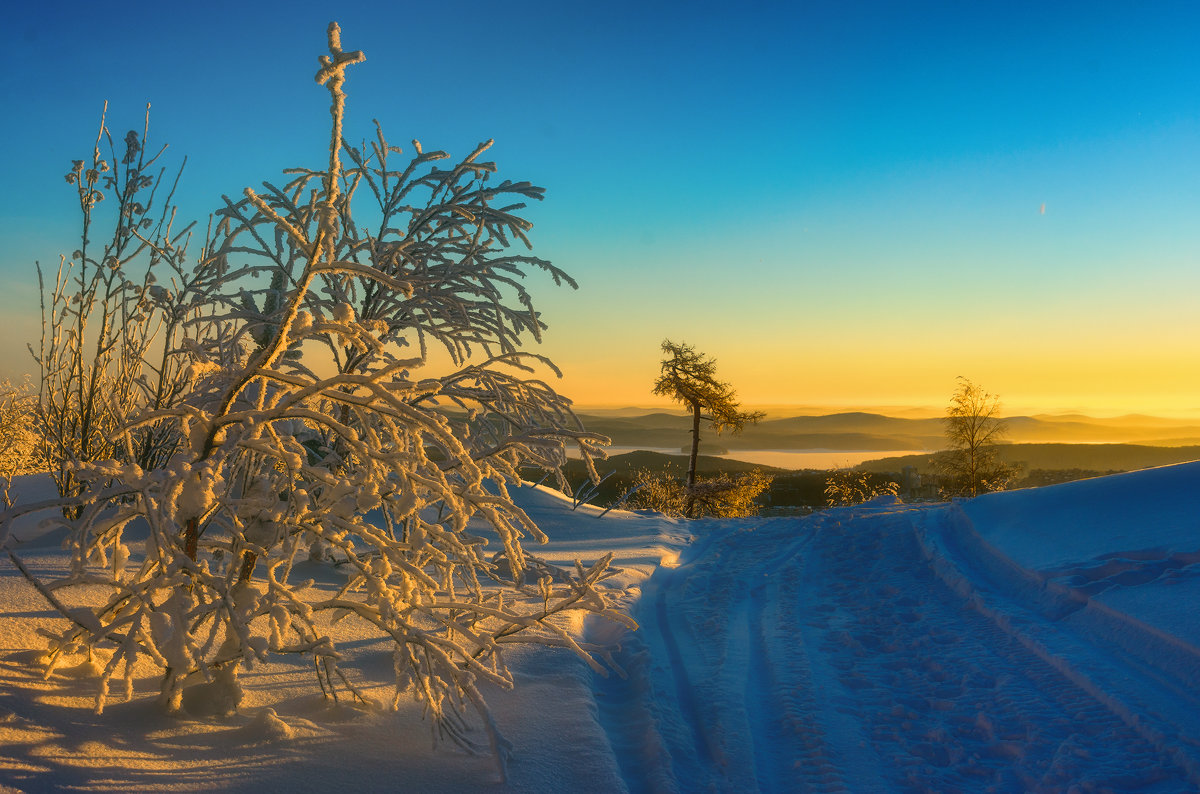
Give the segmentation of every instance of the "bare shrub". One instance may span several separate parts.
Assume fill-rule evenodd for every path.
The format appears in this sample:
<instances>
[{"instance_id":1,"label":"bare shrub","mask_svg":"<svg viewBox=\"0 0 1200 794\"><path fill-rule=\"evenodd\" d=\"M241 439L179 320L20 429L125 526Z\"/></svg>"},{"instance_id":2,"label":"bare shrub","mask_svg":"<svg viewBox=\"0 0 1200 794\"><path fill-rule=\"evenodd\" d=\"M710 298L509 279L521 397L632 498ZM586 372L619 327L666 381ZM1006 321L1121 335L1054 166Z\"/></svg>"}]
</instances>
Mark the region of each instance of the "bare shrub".
<instances>
[{"instance_id":1,"label":"bare shrub","mask_svg":"<svg viewBox=\"0 0 1200 794\"><path fill-rule=\"evenodd\" d=\"M37 417L37 397L28 378L15 384L9 379L0 380L0 496L6 508L12 506L12 479L16 476L41 471L44 466L36 421Z\"/></svg>"},{"instance_id":2,"label":"bare shrub","mask_svg":"<svg viewBox=\"0 0 1200 794\"><path fill-rule=\"evenodd\" d=\"M742 517L756 515L758 507L754 500L770 486L773 477L757 469L737 474L723 473L715 477L699 478L690 490L685 482L667 473L653 472L645 469L634 472L632 486L633 494L627 502L634 509L650 509L675 517Z\"/></svg>"},{"instance_id":3,"label":"bare shrub","mask_svg":"<svg viewBox=\"0 0 1200 794\"><path fill-rule=\"evenodd\" d=\"M840 506L861 504L877 497L888 495L899 496L899 484L893 481L880 481L865 471L845 469L832 471L826 477L825 495L828 506Z\"/></svg>"}]
</instances>

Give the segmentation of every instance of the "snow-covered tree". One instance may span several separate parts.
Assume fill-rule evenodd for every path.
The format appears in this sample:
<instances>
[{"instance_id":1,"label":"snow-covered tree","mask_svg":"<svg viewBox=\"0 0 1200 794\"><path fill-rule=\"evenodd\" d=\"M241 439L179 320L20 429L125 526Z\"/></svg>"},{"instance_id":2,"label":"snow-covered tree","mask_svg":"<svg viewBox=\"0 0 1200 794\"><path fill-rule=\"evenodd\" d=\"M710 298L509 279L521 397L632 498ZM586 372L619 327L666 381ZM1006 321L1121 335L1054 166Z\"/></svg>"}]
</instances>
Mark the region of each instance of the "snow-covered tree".
<instances>
[{"instance_id":1,"label":"snow-covered tree","mask_svg":"<svg viewBox=\"0 0 1200 794\"><path fill-rule=\"evenodd\" d=\"M157 164L166 147L148 150L149 112L140 133L131 129L117 145L107 125L107 105L89 158L74 160L65 177L75 192L79 211L78 242L70 257L62 256L52 284L39 264L37 269L42 298L43 323L40 344L33 352L39 371L35 416L39 459L45 462L63 497L78 497L84 489L74 470L75 463L109 459L118 453L117 438L130 415L140 407L170 406L179 398L181 357L172 354L182 338L188 302L194 294L187 249L193 226L176 229L172 199L180 176L164 181L165 169ZM148 426L136 432L136 461L143 466L164 460L176 440L164 426Z\"/></svg>"},{"instance_id":2,"label":"snow-covered tree","mask_svg":"<svg viewBox=\"0 0 1200 794\"><path fill-rule=\"evenodd\" d=\"M527 337L539 338L544 326L520 280L532 269L547 272L555 282L574 283L547 261L512 251L514 241L529 247L523 199L541 199L542 190L525 182L493 181L496 164L480 160L490 141L448 169L435 165L448 156L413 142L411 157L387 142L379 125L370 144L352 146L343 136L347 68L365 60L362 52L342 50L338 25L331 23L316 80L329 91L332 126L326 167L290 170L291 181L226 200L195 271L157 297L151 308L182 319L184 338L164 349L183 386L176 400L157 400L147 387L112 436L115 451L108 461L67 456L62 465L81 485L55 504L66 507L72 563L68 577L47 583L28 575L72 625L51 641L46 657L51 668L71 652L86 651L98 664L100 710L116 680L131 694L135 661L147 657L162 667L161 702L175 711L200 698L231 712L239 703L238 669L283 653L311 656L318 685L327 696L370 700L360 683L341 669L328 621L352 620L394 648L393 703L408 693L424 702L438 733L470 747L465 714L470 707L482 717L491 748L502 759L505 749L481 694L481 682L513 686L502 649L512 642L534 642L572 649L601 673L604 650L580 644L559 617L580 610L633 624L604 600L609 557L550 578L525 545L546 537L509 495L526 464L560 473L570 444L589 462L605 440L582 429L567 400L533 375L547 360L520 350ZM294 569L305 561L326 562L350 573L344 586L330 592L301 579ZM108 598L87 606L70 606L56 595L63 588L83 584L107 586ZM139 444L151 429L167 440L159 457L139 456ZM434 366L429 343L446 350L450 366ZM162 257L173 252L168 240L145 242ZM370 222L361 224L351 209L366 200ZM10 509L0 527L36 506Z\"/></svg>"},{"instance_id":3,"label":"snow-covered tree","mask_svg":"<svg viewBox=\"0 0 1200 794\"><path fill-rule=\"evenodd\" d=\"M664 340L661 347L665 356L661 364L661 373L654 384L653 393L668 397L684 405L692 414L692 439L686 483L689 494L685 513L691 518L695 511L696 465L699 449L701 420L707 420L718 435L725 430L738 434L746 424L756 423L765 415L760 412L743 412L731 385L717 380L715 360L696 351L691 345Z\"/></svg>"},{"instance_id":4,"label":"snow-covered tree","mask_svg":"<svg viewBox=\"0 0 1200 794\"><path fill-rule=\"evenodd\" d=\"M949 453L939 459L942 472L948 479L952 493L973 497L981 493L1004 489L1013 476L1013 469L999 460L997 445L1007 431L1007 425L999 415L1000 405L998 396L989 393L967 378L959 376L957 388L953 395L945 417L946 435L949 446Z\"/></svg>"}]
</instances>

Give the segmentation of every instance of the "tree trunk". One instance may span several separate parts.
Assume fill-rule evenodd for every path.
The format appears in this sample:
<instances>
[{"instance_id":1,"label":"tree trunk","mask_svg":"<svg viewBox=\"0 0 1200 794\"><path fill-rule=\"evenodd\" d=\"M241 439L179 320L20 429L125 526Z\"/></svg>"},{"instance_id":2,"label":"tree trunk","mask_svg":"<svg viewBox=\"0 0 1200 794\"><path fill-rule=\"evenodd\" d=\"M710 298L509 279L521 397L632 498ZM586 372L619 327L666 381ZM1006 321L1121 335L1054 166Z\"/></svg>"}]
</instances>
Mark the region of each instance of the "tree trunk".
<instances>
[{"instance_id":1,"label":"tree trunk","mask_svg":"<svg viewBox=\"0 0 1200 794\"><path fill-rule=\"evenodd\" d=\"M238 578L238 582L245 582L250 580L256 565L257 555L253 552L247 551L243 551L242 562Z\"/></svg>"},{"instance_id":2,"label":"tree trunk","mask_svg":"<svg viewBox=\"0 0 1200 794\"><path fill-rule=\"evenodd\" d=\"M693 494L700 436L701 407L699 403L692 403L693 419L691 450L686 485L688 492L686 508L686 514L688 518L694 518L694 498Z\"/></svg>"},{"instance_id":3,"label":"tree trunk","mask_svg":"<svg viewBox=\"0 0 1200 794\"><path fill-rule=\"evenodd\" d=\"M198 527L198 521L195 517L187 520L185 527L185 553L192 562L196 561L198 549L198 538L199 534Z\"/></svg>"},{"instance_id":4,"label":"tree trunk","mask_svg":"<svg viewBox=\"0 0 1200 794\"><path fill-rule=\"evenodd\" d=\"M978 460L979 448L978 433L973 427L968 448L968 485L971 499L979 495L979 460Z\"/></svg>"}]
</instances>

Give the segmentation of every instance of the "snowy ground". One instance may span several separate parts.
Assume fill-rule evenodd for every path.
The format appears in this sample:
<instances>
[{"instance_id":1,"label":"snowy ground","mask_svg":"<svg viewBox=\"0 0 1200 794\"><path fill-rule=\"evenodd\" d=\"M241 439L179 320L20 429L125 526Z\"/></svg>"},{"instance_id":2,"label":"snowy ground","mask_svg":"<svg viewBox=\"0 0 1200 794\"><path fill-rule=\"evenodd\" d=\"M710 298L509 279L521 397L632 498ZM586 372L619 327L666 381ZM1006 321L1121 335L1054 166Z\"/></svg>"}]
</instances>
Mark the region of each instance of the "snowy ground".
<instances>
[{"instance_id":1,"label":"snowy ground","mask_svg":"<svg viewBox=\"0 0 1200 794\"><path fill-rule=\"evenodd\" d=\"M43 680L35 662L38 626L55 618L9 564L0 568L0 790L326 790L329 786L436 791L1186 791L1200 789L1200 464L1188 464L1047 488L992 495L960 504L913 507L883 502L792 519L680 522L653 515L578 509L544 489L524 488L518 496L553 541L538 551L553 561L592 560L611 550L622 573L611 581L642 626L632 635L606 622L577 627L592 640L620 641L625 678L599 679L569 654L537 648L516 658L517 690L491 694L501 728L517 748L504 785L491 761L445 746L431 751L429 729L415 706L391 714L324 705L304 664L258 667L246 676L251 692L242 714L227 719L166 717L152 704L153 670L139 683L138 698L92 715L86 665ZM384 649L348 635L339 639L363 674L388 664ZM58 551L27 548L26 558L43 569L63 564Z\"/></svg>"}]
</instances>

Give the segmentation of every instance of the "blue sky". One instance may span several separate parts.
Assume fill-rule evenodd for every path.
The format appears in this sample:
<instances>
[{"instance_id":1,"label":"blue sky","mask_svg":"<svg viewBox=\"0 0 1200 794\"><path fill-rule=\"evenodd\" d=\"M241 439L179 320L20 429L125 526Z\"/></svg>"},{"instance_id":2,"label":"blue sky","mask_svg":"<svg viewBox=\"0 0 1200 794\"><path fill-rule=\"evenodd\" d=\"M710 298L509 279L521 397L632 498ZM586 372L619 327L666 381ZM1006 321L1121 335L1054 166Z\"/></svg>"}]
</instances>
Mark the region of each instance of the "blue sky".
<instances>
[{"instance_id":1,"label":"blue sky","mask_svg":"<svg viewBox=\"0 0 1200 794\"><path fill-rule=\"evenodd\" d=\"M88 154L103 100L114 132L140 126L144 102L152 101L151 138L171 143L171 162L188 155L180 202L187 216L202 219L219 201L295 165L320 165L327 117L324 97L312 79L330 15L342 25L344 45L368 55L349 77L348 134L367 137L377 117L391 137L461 154L490 136L502 176L546 186L547 200L530 209L535 249L580 280L578 293L534 281L535 298L552 326L542 347L567 373L562 389L581 403L647 404L663 337L689 341L718 358L721 370L748 402L834 405L943 404L960 373L978 380L1016 409L1200 412L1200 120L1200 7L1193 3L1118 4L1096 3L667 3L211 4L183 15L137 1L99 11L83 3L11 10L0 34L8 61L5 190L0 198L0 267L11 286L0 299L15 338L0 354L6 371L29 370L22 342L36 334L33 260L51 263L73 248L72 192L62 179L71 160Z\"/></svg>"}]
</instances>

